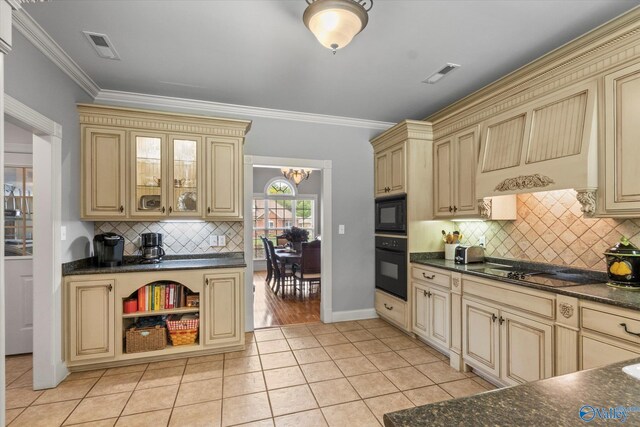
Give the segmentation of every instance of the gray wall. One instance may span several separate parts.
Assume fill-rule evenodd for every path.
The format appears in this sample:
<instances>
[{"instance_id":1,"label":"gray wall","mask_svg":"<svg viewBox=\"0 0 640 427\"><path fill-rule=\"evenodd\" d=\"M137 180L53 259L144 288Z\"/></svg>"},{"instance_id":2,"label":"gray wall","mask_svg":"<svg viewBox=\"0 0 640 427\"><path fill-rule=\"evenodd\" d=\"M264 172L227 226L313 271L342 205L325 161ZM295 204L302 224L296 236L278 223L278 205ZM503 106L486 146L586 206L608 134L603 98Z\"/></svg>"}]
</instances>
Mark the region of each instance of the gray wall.
<instances>
[{"instance_id":1,"label":"gray wall","mask_svg":"<svg viewBox=\"0 0 640 427\"><path fill-rule=\"evenodd\" d=\"M6 58L5 67L5 92L26 105L62 125L62 210L61 215L63 226L67 226L67 240L62 242L62 261L66 262L88 256L88 242L93 236L93 224L79 221L80 173L80 145L79 124L75 103L80 102L91 102L91 98L65 74L39 51L18 32L14 28L13 35L13 49ZM37 171L33 171L37 181Z\"/></svg>"},{"instance_id":2,"label":"gray wall","mask_svg":"<svg viewBox=\"0 0 640 427\"><path fill-rule=\"evenodd\" d=\"M381 132L375 130L273 119L245 117L236 114L236 118L253 119L253 124L245 142L245 154L265 156L326 160L332 160L333 220L333 311L365 309L373 307L374 288L373 209L373 152L368 140ZM79 221L80 144L78 119L75 106L76 102L90 102L90 98L63 73L18 33L14 30L14 50L8 55L5 70L6 92L10 95L63 126L62 221L67 227L67 241L62 242L63 262L88 256L88 243L93 235L93 224ZM338 224L346 225L346 235L337 235Z\"/></svg>"}]
</instances>

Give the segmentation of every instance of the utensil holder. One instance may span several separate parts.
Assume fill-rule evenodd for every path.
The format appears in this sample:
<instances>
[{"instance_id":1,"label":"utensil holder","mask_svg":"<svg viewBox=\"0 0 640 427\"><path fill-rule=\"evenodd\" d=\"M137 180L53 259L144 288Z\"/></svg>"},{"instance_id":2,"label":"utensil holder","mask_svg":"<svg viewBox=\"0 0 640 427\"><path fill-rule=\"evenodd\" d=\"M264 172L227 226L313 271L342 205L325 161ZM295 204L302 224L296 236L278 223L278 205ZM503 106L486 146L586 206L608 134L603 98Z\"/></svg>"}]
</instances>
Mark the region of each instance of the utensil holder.
<instances>
[{"instance_id":1,"label":"utensil holder","mask_svg":"<svg viewBox=\"0 0 640 427\"><path fill-rule=\"evenodd\" d=\"M458 245L459 247L459 243L449 244L445 243L445 260L454 260L455 258L455 250Z\"/></svg>"}]
</instances>

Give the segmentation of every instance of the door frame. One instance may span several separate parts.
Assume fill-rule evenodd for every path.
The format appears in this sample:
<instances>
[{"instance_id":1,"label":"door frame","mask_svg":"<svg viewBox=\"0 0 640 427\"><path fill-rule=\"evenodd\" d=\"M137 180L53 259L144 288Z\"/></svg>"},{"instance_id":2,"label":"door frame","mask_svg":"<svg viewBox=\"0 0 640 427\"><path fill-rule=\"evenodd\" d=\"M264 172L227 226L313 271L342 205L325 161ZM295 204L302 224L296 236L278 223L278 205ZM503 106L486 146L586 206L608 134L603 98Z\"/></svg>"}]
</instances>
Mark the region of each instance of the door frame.
<instances>
[{"instance_id":1,"label":"door frame","mask_svg":"<svg viewBox=\"0 0 640 427\"><path fill-rule=\"evenodd\" d=\"M7 117L33 133L33 160L34 190L38 195L34 200L34 212L39 212L34 216L33 227L34 236L33 271L33 313L33 381L34 389L39 389L55 387L67 376L68 371L63 360L62 339L62 283L61 260L61 159L62 127L57 123L4 93L4 114L3 121ZM4 160L0 166L4 169Z\"/></svg>"},{"instance_id":2,"label":"door frame","mask_svg":"<svg viewBox=\"0 0 640 427\"><path fill-rule=\"evenodd\" d=\"M332 162L328 160L300 159L291 158L244 155L244 224L245 260L247 267L247 273L245 277L245 329L251 332L254 328L254 311L253 275L254 271L253 254L253 237L252 210L254 190L253 185L253 167L290 167L320 170L322 174L320 217L322 241L321 250L321 264L322 278L320 312L320 318L323 323L329 323L333 322L332 301L332 190L331 186L332 180Z\"/></svg>"}]
</instances>

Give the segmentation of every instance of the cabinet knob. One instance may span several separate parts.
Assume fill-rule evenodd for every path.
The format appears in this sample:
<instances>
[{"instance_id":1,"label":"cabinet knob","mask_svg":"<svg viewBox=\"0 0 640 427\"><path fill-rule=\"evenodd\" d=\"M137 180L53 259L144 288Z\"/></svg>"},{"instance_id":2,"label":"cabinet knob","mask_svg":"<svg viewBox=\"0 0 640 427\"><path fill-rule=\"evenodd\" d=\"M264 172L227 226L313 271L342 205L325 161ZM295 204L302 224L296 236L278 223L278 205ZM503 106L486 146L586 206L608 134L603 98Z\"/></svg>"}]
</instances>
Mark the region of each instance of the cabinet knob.
<instances>
[{"instance_id":1,"label":"cabinet knob","mask_svg":"<svg viewBox=\"0 0 640 427\"><path fill-rule=\"evenodd\" d=\"M425 290L423 290L423 293L426 298L427 295L427 291Z\"/></svg>"},{"instance_id":2,"label":"cabinet knob","mask_svg":"<svg viewBox=\"0 0 640 427\"><path fill-rule=\"evenodd\" d=\"M384 307L388 310L393 310L393 306L389 306L385 303L384 302Z\"/></svg>"},{"instance_id":3,"label":"cabinet knob","mask_svg":"<svg viewBox=\"0 0 640 427\"><path fill-rule=\"evenodd\" d=\"M107 287L108 291L111 292L112 292L113 288L112 284L109 284Z\"/></svg>"},{"instance_id":4,"label":"cabinet knob","mask_svg":"<svg viewBox=\"0 0 640 427\"><path fill-rule=\"evenodd\" d=\"M119 208L119 212L122 213L124 212L124 207L122 204Z\"/></svg>"},{"instance_id":5,"label":"cabinet knob","mask_svg":"<svg viewBox=\"0 0 640 427\"><path fill-rule=\"evenodd\" d=\"M209 206L207 209L207 213L211 214L209 213L211 213L211 209Z\"/></svg>"},{"instance_id":6,"label":"cabinet knob","mask_svg":"<svg viewBox=\"0 0 640 427\"><path fill-rule=\"evenodd\" d=\"M207 285L208 287L209 283L209 279L207 279L209 278L205 279L205 285Z\"/></svg>"},{"instance_id":7,"label":"cabinet knob","mask_svg":"<svg viewBox=\"0 0 640 427\"><path fill-rule=\"evenodd\" d=\"M504 322L505 320L501 315L499 319L499 323L501 326Z\"/></svg>"},{"instance_id":8,"label":"cabinet knob","mask_svg":"<svg viewBox=\"0 0 640 427\"><path fill-rule=\"evenodd\" d=\"M428 292L426 293L428 294L426 294L428 298L431 298L432 294L430 291Z\"/></svg>"},{"instance_id":9,"label":"cabinet knob","mask_svg":"<svg viewBox=\"0 0 640 427\"><path fill-rule=\"evenodd\" d=\"M457 212L458 209L457 206L454 206L453 209L454 212Z\"/></svg>"},{"instance_id":10,"label":"cabinet knob","mask_svg":"<svg viewBox=\"0 0 640 427\"><path fill-rule=\"evenodd\" d=\"M165 208L164 205L161 209L161 213L165 213Z\"/></svg>"},{"instance_id":11,"label":"cabinet knob","mask_svg":"<svg viewBox=\"0 0 640 427\"><path fill-rule=\"evenodd\" d=\"M449 206L449 211L450 213L454 211L453 210L452 206Z\"/></svg>"},{"instance_id":12,"label":"cabinet knob","mask_svg":"<svg viewBox=\"0 0 640 427\"><path fill-rule=\"evenodd\" d=\"M496 323L494 322L497 320L497 316L494 314L491 315L492 322Z\"/></svg>"},{"instance_id":13,"label":"cabinet knob","mask_svg":"<svg viewBox=\"0 0 640 427\"><path fill-rule=\"evenodd\" d=\"M170 205L169 210L170 215L172 212L172 208Z\"/></svg>"}]
</instances>

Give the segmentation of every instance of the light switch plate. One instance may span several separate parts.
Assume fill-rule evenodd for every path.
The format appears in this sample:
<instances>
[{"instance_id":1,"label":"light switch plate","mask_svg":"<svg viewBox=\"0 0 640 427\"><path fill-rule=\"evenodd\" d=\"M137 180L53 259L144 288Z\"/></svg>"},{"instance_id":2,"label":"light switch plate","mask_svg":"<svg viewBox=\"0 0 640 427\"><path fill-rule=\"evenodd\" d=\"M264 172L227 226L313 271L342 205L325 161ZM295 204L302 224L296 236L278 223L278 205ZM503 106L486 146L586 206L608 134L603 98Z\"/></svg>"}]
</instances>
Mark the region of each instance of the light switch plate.
<instances>
[{"instance_id":1,"label":"light switch plate","mask_svg":"<svg viewBox=\"0 0 640 427\"><path fill-rule=\"evenodd\" d=\"M338 233L341 234L345 234L345 225L341 224L340 224L338 229Z\"/></svg>"},{"instance_id":2,"label":"light switch plate","mask_svg":"<svg viewBox=\"0 0 640 427\"><path fill-rule=\"evenodd\" d=\"M486 247L486 236L482 235L483 236L480 236L478 240L478 244L483 247Z\"/></svg>"},{"instance_id":3,"label":"light switch plate","mask_svg":"<svg viewBox=\"0 0 640 427\"><path fill-rule=\"evenodd\" d=\"M60 237L61 241L66 241L67 235L67 230L66 226L61 226L61 228Z\"/></svg>"},{"instance_id":4,"label":"light switch plate","mask_svg":"<svg viewBox=\"0 0 640 427\"><path fill-rule=\"evenodd\" d=\"M218 238L218 245L221 246L226 246L226 235L219 235Z\"/></svg>"},{"instance_id":5,"label":"light switch plate","mask_svg":"<svg viewBox=\"0 0 640 427\"><path fill-rule=\"evenodd\" d=\"M218 236L214 235L210 235L209 240L209 245L210 247L214 247L218 246Z\"/></svg>"}]
</instances>

